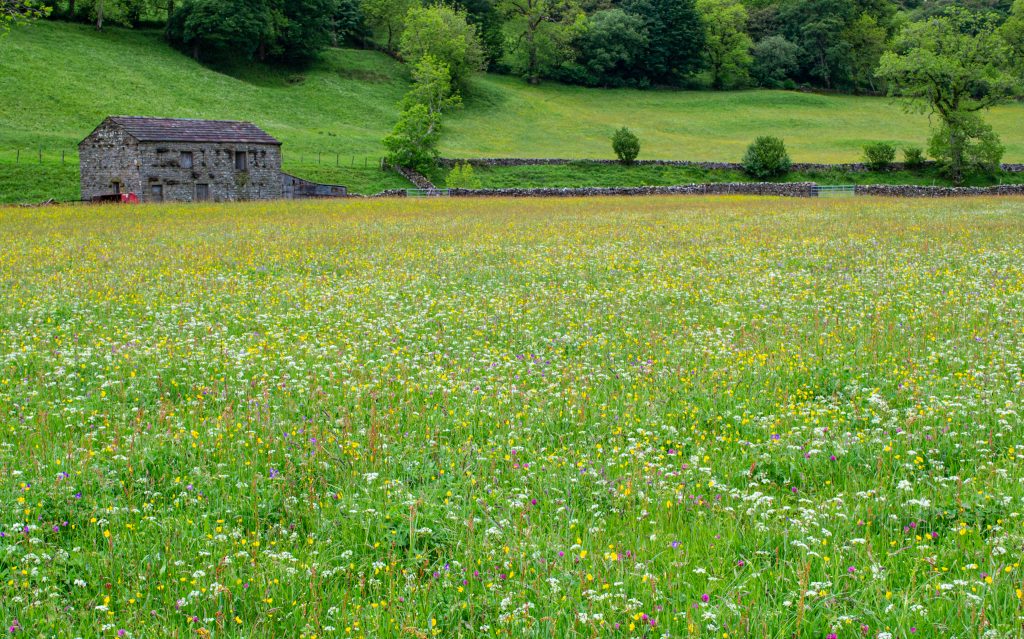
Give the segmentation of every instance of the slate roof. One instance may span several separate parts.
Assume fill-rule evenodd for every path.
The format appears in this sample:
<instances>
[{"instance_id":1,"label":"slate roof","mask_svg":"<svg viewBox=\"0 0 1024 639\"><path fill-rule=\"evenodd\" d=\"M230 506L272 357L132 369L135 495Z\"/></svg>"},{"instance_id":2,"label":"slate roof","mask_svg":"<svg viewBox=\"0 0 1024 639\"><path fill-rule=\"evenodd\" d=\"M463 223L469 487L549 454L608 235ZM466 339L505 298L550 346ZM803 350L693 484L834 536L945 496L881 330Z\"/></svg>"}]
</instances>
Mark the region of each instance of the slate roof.
<instances>
[{"instance_id":1,"label":"slate roof","mask_svg":"<svg viewBox=\"0 0 1024 639\"><path fill-rule=\"evenodd\" d=\"M281 145L280 142L252 123L237 121L161 118L133 116L110 116L108 120L122 127L131 135L141 142L211 142L234 143L251 143Z\"/></svg>"}]
</instances>

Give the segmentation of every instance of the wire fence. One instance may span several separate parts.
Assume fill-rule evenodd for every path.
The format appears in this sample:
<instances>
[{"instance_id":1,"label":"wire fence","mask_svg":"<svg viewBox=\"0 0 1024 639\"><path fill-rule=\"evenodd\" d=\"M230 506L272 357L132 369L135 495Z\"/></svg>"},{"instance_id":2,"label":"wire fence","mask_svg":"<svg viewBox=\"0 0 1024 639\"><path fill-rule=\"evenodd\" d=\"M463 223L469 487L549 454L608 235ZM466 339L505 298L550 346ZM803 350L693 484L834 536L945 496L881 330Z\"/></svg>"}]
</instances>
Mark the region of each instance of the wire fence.
<instances>
[{"instance_id":1,"label":"wire fence","mask_svg":"<svg viewBox=\"0 0 1024 639\"><path fill-rule=\"evenodd\" d=\"M290 167L317 167L341 169L381 169L384 161L381 156L355 154L341 151L299 151L283 150L282 155L282 166L286 170ZM0 148L0 164L31 165L47 165L78 166L78 148L67 148L39 146L35 147L26 146L13 148Z\"/></svg>"},{"instance_id":2,"label":"wire fence","mask_svg":"<svg viewBox=\"0 0 1024 639\"><path fill-rule=\"evenodd\" d=\"M24 165L65 165L78 166L78 154L77 149L46 147L34 147L0 148L0 163Z\"/></svg>"}]
</instances>

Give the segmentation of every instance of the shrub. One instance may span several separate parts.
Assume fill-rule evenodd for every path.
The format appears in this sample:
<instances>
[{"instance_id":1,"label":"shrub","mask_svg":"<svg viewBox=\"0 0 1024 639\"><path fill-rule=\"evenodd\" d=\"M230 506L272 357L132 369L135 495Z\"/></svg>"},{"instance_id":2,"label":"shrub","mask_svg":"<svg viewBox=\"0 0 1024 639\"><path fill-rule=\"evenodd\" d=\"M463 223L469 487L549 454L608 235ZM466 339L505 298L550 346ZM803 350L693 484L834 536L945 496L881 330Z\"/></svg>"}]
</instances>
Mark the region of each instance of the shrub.
<instances>
[{"instance_id":1,"label":"shrub","mask_svg":"<svg viewBox=\"0 0 1024 639\"><path fill-rule=\"evenodd\" d=\"M743 168L750 175L759 179L767 179L780 177L785 175L790 171L792 164L783 141L779 138L771 136L763 136L757 138L749 147L743 160Z\"/></svg>"},{"instance_id":2,"label":"shrub","mask_svg":"<svg viewBox=\"0 0 1024 639\"><path fill-rule=\"evenodd\" d=\"M896 148L892 145L887 143L879 142L869 144L864 147L864 160L869 169L876 171L885 171L889 170L896 157Z\"/></svg>"},{"instance_id":3,"label":"shrub","mask_svg":"<svg viewBox=\"0 0 1024 639\"><path fill-rule=\"evenodd\" d=\"M974 113L959 118L954 124L944 123L936 129L929 143L929 153L938 163L941 171L956 182L960 182L963 174L970 173L992 176L1000 170L1001 162L1005 149L993 128Z\"/></svg>"},{"instance_id":4,"label":"shrub","mask_svg":"<svg viewBox=\"0 0 1024 639\"><path fill-rule=\"evenodd\" d=\"M404 111L391 134L384 138L383 144L388 153L386 159L390 165L406 167L419 171L427 170L434 165L438 155L437 146L440 130L440 113L430 112L424 104L414 104Z\"/></svg>"},{"instance_id":5,"label":"shrub","mask_svg":"<svg viewBox=\"0 0 1024 639\"><path fill-rule=\"evenodd\" d=\"M481 180L475 175L473 167L468 163L457 163L448 174L446 178L446 187L450 189L481 189Z\"/></svg>"},{"instance_id":6,"label":"shrub","mask_svg":"<svg viewBox=\"0 0 1024 639\"><path fill-rule=\"evenodd\" d=\"M632 164L638 155L640 150L640 139L625 126L613 133L612 142L613 149L620 162L624 164Z\"/></svg>"},{"instance_id":7,"label":"shrub","mask_svg":"<svg viewBox=\"0 0 1024 639\"><path fill-rule=\"evenodd\" d=\"M903 149L904 164L905 168L913 170L922 168L925 164L925 157L923 149L919 147L907 147Z\"/></svg>"}]
</instances>

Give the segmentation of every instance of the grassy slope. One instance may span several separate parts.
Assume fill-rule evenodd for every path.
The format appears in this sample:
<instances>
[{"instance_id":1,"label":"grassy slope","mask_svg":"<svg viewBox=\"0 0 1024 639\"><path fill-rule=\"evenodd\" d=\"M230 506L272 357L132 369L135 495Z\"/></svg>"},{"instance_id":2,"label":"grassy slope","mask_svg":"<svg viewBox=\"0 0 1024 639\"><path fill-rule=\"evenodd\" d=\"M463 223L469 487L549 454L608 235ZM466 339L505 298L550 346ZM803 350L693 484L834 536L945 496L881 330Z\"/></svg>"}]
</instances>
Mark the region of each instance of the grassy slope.
<instances>
[{"instance_id":1,"label":"grassy slope","mask_svg":"<svg viewBox=\"0 0 1024 639\"><path fill-rule=\"evenodd\" d=\"M99 34L87 26L47 22L16 30L0 41L0 202L77 197L74 146L105 116L114 113L253 120L285 142L285 169L304 177L348 185L357 193L406 186L402 178L373 169L382 151L380 142L397 117L396 104L408 85L401 65L383 55L367 51L331 50L311 70L296 72L253 67L229 74L205 68L167 46L158 33L111 29ZM753 135L768 132L785 136L795 160L835 161L856 159L864 141L880 139L920 144L927 133L926 117L906 114L890 100L760 91L721 93L581 89L551 84L531 88L515 78L484 76L477 79L464 109L450 116L442 150L448 156L522 156L607 157L609 132L624 123L638 130L644 145L641 157L737 160ZM1024 115L1023 106L1014 105L995 110L989 118L1003 136L1009 160L1024 160L1024 130L1013 125ZM44 148L44 167L12 167L15 148L23 149L22 162L37 162L37 148ZM59 165L60 150L68 152L68 166Z\"/></svg>"},{"instance_id":2,"label":"grassy slope","mask_svg":"<svg viewBox=\"0 0 1024 639\"><path fill-rule=\"evenodd\" d=\"M925 146L929 122L925 115L906 113L900 105L888 99L761 90L718 93L588 89L551 84L529 87L515 78L491 76L480 79L465 109L452 118L445 145L462 157L513 156L575 158L611 157L609 138L614 129L624 125L633 129L642 140L641 158L739 161L753 136L770 133L785 138L794 160L813 162L857 161L866 141L888 141L904 145ZM1004 140L1007 161L1024 160L1024 130L1020 127L1024 106L1014 105L997 108L986 116Z\"/></svg>"},{"instance_id":3,"label":"grassy slope","mask_svg":"<svg viewBox=\"0 0 1024 639\"><path fill-rule=\"evenodd\" d=\"M42 22L27 29L19 29L0 42L0 162L0 202L8 188L22 188L16 172L3 164L14 161L13 148L29 149L30 162L37 162L35 148L44 147L44 161L58 161L60 148L72 153L76 144L108 114L125 114L254 120L285 143L285 168L298 174L346 184L362 192L409 185L402 178L373 169L380 154L379 141L388 125L397 117L396 103L406 89L400 65L384 56L352 50L329 50L319 64L302 73L261 69L234 75L209 70L167 46L157 33L112 29L99 34L87 26ZM360 167L366 158L371 169L334 169L336 152L344 156L348 165L354 155ZM66 195L70 187L62 185L53 189L55 195ZM324 165L311 167L320 151Z\"/></svg>"}]
</instances>

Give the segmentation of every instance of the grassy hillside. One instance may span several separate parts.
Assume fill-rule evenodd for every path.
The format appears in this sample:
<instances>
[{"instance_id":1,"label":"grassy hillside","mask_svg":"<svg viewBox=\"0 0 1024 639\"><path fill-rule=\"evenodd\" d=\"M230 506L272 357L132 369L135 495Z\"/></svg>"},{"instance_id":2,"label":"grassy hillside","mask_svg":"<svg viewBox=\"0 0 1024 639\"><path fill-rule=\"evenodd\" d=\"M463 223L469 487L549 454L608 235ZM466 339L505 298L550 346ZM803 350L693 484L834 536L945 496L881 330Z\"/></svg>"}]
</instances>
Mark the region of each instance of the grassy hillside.
<instances>
[{"instance_id":1,"label":"grassy hillside","mask_svg":"<svg viewBox=\"0 0 1024 639\"><path fill-rule=\"evenodd\" d=\"M618 126L630 126L642 140L641 158L739 161L752 138L767 133L784 137L795 161L818 162L859 161L863 145L870 141L887 141L899 144L925 146L929 123L926 115L906 113L902 106L887 98L824 95L781 91L695 92L590 89L552 84L529 88L515 78L489 76L477 82L477 91L462 112L454 116L444 145L461 157L504 156L595 158L611 156L609 137ZM1000 134L1007 149L1007 161L1024 161L1024 105L1001 106L986 116Z\"/></svg>"},{"instance_id":2,"label":"grassy hillside","mask_svg":"<svg viewBox=\"0 0 1024 639\"><path fill-rule=\"evenodd\" d=\"M74 147L107 114L244 119L256 122L285 143L285 168L302 176L346 184L361 192L405 185L401 178L373 169L382 152L380 141L397 119L396 104L408 86L403 67L384 55L367 51L331 50L312 68L300 72L258 67L225 72L208 69L166 45L158 33L110 28L101 34L84 25L45 22L16 30L0 41L0 201L76 196ZM644 142L641 157L736 160L756 133L784 135L796 161L840 161L857 159L863 142L875 140L922 144L926 136L927 117L907 114L886 99L760 91L721 93L582 89L551 84L531 88L513 77L483 76L475 80L464 109L450 116L442 150L449 156L550 156L585 158L608 157L610 131L624 124L636 129ZM1009 160L1024 160L1024 130L1015 125L1024 117L1024 107L1016 105L995 110L989 118L1003 136ZM17 148L22 150L21 162L35 163L36 169L11 167ZM59 165L61 150L67 153L68 166ZM38 166L38 148L43 147L43 169Z\"/></svg>"},{"instance_id":3,"label":"grassy hillside","mask_svg":"<svg viewBox=\"0 0 1024 639\"><path fill-rule=\"evenodd\" d=\"M66 150L71 161L75 146L108 114L135 114L180 117L239 119L254 121L284 142L285 168L300 175L344 183L364 192L409 185L399 176L374 169L380 156L379 140L398 115L395 105L407 88L402 66L385 56L361 51L331 50L318 65L301 73L263 68L245 69L231 75L208 69L166 45L159 33L112 29L99 34L88 26L41 22L0 40L0 202L11 189L22 189L25 183L12 177L26 173L4 166L15 160L15 148L22 148L21 163L38 164L38 147L43 147L43 164L58 164L61 150ZM30 193L77 198L77 179L47 187L40 171ZM48 172L66 176L68 171L53 167Z\"/></svg>"}]
</instances>

